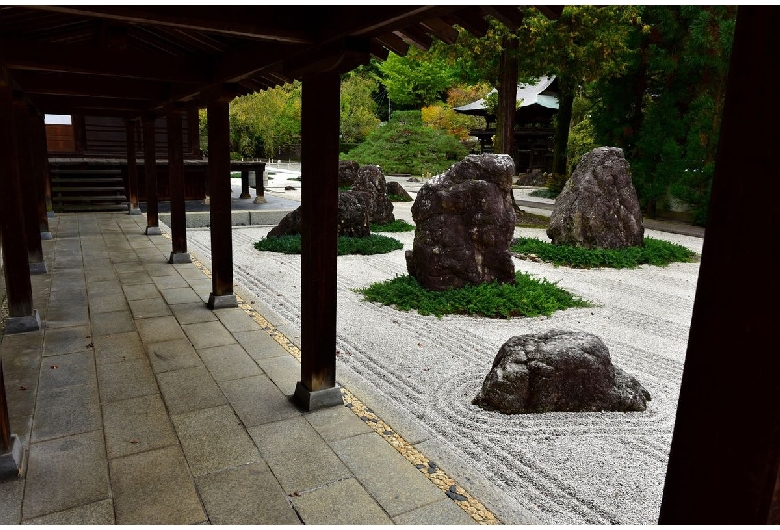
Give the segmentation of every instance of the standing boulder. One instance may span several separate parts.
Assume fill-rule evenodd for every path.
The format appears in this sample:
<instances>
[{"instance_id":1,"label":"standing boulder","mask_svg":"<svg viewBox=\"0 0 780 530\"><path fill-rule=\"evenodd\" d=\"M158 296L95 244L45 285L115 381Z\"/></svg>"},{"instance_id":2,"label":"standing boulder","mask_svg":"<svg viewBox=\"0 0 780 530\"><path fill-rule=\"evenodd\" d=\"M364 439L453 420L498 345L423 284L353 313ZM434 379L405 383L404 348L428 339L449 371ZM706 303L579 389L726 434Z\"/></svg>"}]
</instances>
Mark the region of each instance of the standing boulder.
<instances>
[{"instance_id":1,"label":"standing boulder","mask_svg":"<svg viewBox=\"0 0 780 530\"><path fill-rule=\"evenodd\" d=\"M351 191L338 191L337 228L339 236L366 237L370 235L369 207L371 198L368 193ZM279 224L269 231L267 237L275 237L286 235L300 234L302 227L301 206L283 217Z\"/></svg>"},{"instance_id":2,"label":"standing boulder","mask_svg":"<svg viewBox=\"0 0 780 530\"><path fill-rule=\"evenodd\" d=\"M356 161L340 160L338 164L338 188L351 188L356 181L358 175L359 165Z\"/></svg>"},{"instance_id":3,"label":"standing boulder","mask_svg":"<svg viewBox=\"0 0 780 530\"><path fill-rule=\"evenodd\" d=\"M632 183L629 165L623 155L622 149L613 147L598 147L584 155L556 200L546 233L553 244L592 248L614 249L644 245L644 230L641 212L636 191Z\"/></svg>"},{"instance_id":4,"label":"standing boulder","mask_svg":"<svg viewBox=\"0 0 780 530\"><path fill-rule=\"evenodd\" d=\"M373 165L366 165L359 168L357 178L351 189L355 191L365 192L369 194L371 202L369 209L369 215L371 223L380 224L386 224L395 220L393 213L393 203L388 199L386 181L383 173L379 166Z\"/></svg>"},{"instance_id":5,"label":"standing boulder","mask_svg":"<svg viewBox=\"0 0 780 530\"><path fill-rule=\"evenodd\" d=\"M473 403L482 408L509 414L522 413L607 411L644 411L651 395L636 379L612 365L608 349L601 339L590 333L552 330L542 334L532 334L512 337L504 343L494 360L493 365Z\"/></svg>"},{"instance_id":6,"label":"standing boulder","mask_svg":"<svg viewBox=\"0 0 780 530\"><path fill-rule=\"evenodd\" d=\"M412 207L413 219L416 225L413 250L405 252L408 272L426 289L441 290L496 281L507 283L515 280L515 271L509 249L515 226L515 214L511 199L514 164L509 155L482 154L468 156L444 173L431 179L422 186Z\"/></svg>"},{"instance_id":7,"label":"standing boulder","mask_svg":"<svg viewBox=\"0 0 780 530\"><path fill-rule=\"evenodd\" d=\"M411 202L413 199L400 183L395 181L387 182L387 190L388 196L395 196L401 198L406 202Z\"/></svg>"}]
</instances>

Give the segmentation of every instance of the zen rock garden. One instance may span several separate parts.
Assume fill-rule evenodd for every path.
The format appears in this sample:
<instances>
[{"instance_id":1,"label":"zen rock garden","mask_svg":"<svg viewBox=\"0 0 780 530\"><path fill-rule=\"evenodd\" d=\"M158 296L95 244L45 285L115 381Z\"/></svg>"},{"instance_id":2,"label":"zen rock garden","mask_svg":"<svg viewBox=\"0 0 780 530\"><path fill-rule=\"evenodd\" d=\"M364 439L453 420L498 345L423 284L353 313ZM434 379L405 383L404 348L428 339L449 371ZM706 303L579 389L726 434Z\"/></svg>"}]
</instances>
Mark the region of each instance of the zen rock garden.
<instances>
[{"instance_id":1,"label":"zen rock garden","mask_svg":"<svg viewBox=\"0 0 780 530\"><path fill-rule=\"evenodd\" d=\"M515 271L509 249L515 226L515 215L511 199L514 164L508 155L470 155L422 186L412 207L416 227L413 249L406 252L407 270L424 287L431 290L442 290L483 283L514 281ZM553 330L542 334L511 337L500 349L478 395L472 403L484 408L510 414L519 413L606 411L644 411L650 395L637 380L612 365L608 349L599 337L587 333ZM614 248L642 245L644 230L636 192L632 184L629 167L619 148L598 148L585 155L557 200L548 232L554 244L576 245L591 248Z\"/></svg>"}]
</instances>

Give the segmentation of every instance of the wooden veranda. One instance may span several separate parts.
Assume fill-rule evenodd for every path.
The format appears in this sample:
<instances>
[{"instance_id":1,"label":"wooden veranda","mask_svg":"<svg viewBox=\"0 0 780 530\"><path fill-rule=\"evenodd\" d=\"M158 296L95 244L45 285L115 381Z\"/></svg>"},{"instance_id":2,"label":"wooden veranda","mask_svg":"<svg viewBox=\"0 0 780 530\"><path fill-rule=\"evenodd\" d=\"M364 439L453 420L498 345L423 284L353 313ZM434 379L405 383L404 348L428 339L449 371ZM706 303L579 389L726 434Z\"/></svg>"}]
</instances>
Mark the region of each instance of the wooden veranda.
<instances>
[{"instance_id":1,"label":"wooden veranda","mask_svg":"<svg viewBox=\"0 0 780 530\"><path fill-rule=\"evenodd\" d=\"M0 203L3 255L9 311L8 332L38 329L41 324L33 305L30 274L46 271L40 242L48 233L44 113L119 117L127 120L128 141L139 122L143 134L148 197L156 197L154 121L164 116L167 124L172 235L171 264L188 259L185 232L182 140L182 116L195 108L207 108L211 204L212 289L209 308L234 307L229 180L230 176L228 103L235 96L302 79L302 170L308 182L303 191L301 375L295 395L300 405L308 409L341 402L336 382L336 220L340 74L392 51L404 55L411 45L427 49L434 36L450 44L456 37L456 24L479 36L488 30L487 15L513 27L521 21L521 12L514 6L187 6L4 6L0 8ZM772 102L771 84L765 82L764 70L780 62L780 49L773 33L777 7L739 6L715 179L660 519L660 523L780 523L780 360L775 334L779 319L780 281L766 245L780 216L776 202L780 184L773 158L780 110L769 103L756 120L755 101ZM9 449L8 415L0 410L0 454ZM159 233L156 209L148 208L146 233ZM560 13L562 6L541 7L550 18ZM134 167L135 152L128 149L128 166Z\"/></svg>"}]
</instances>

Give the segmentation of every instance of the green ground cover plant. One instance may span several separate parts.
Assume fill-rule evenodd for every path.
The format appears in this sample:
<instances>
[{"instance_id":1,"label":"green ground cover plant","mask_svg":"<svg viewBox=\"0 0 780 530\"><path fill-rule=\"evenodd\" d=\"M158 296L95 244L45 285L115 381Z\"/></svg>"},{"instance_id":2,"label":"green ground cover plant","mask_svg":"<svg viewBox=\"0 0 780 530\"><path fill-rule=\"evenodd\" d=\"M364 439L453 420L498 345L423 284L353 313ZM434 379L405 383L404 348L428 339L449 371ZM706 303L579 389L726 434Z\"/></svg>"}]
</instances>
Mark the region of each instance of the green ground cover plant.
<instances>
[{"instance_id":1,"label":"green ground cover plant","mask_svg":"<svg viewBox=\"0 0 780 530\"><path fill-rule=\"evenodd\" d=\"M386 224L372 224L370 228L372 232L406 232L415 230L415 226L409 223L402 219L398 219Z\"/></svg>"},{"instance_id":2,"label":"green ground cover plant","mask_svg":"<svg viewBox=\"0 0 780 530\"><path fill-rule=\"evenodd\" d=\"M551 199L556 199L560 192L553 191L548 188L540 188L529 193L529 196L536 197Z\"/></svg>"},{"instance_id":3,"label":"green ground cover plant","mask_svg":"<svg viewBox=\"0 0 780 530\"><path fill-rule=\"evenodd\" d=\"M412 199L408 198L407 197L393 194L388 194L388 198L389 198L391 202L412 202Z\"/></svg>"},{"instance_id":4,"label":"green ground cover plant","mask_svg":"<svg viewBox=\"0 0 780 530\"><path fill-rule=\"evenodd\" d=\"M692 262L697 257L696 253L680 245L657 239L645 237L645 247L631 247L620 249L588 249L565 245L556 245L533 238L519 238L513 241L510 250L521 258L532 254L543 261L574 268L595 268L599 267L616 268L635 268L640 265L647 264L662 267L674 262Z\"/></svg>"},{"instance_id":5,"label":"green ground cover plant","mask_svg":"<svg viewBox=\"0 0 780 530\"><path fill-rule=\"evenodd\" d=\"M337 255L343 255L356 254L369 255L386 253L403 248L403 244L396 239L380 235L372 234L367 237L358 237L338 236ZM288 254L301 254L301 234L295 234L261 239L253 245L257 250L283 253Z\"/></svg>"},{"instance_id":6,"label":"green ground cover plant","mask_svg":"<svg viewBox=\"0 0 780 530\"><path fill-rule=\"evenodd\" d=\"M427 290L419 284L415 278L408 275L398 276L390 280L373 284L366 288L355 291L363 295L365 300L391 306L403 311L415 310L422 315L434 315L438 317L448 314L459 314L500 318L508 318L521 316L532 317L551 314L555 311L575 307L591 307L590 303L577 297L546 280L538 280L527 274L518 272L515 282L501 284L497 282L440 291Z\"/></svg>"}]
</instances>

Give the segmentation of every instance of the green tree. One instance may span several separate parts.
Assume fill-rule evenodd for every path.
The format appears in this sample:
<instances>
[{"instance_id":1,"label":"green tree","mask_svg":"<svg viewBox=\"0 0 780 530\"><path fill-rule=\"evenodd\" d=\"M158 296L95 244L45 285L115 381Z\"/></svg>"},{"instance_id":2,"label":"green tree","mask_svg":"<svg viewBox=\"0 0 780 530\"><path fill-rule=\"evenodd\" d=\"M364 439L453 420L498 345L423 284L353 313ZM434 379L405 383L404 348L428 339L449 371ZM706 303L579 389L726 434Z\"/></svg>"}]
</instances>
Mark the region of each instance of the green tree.
<instances>
[{"instance_id":1,"label":"green tree","mask_svg":"<svg viewBox=\"0 0 780 530\"><path fill-rule=\"evenodd\" d=\"M617 81L610 83L600 80L591 89L596 105L592 118L599 143L622 147L631 164L634 182L647 216L654 217L659 206L664 207L670 195L695 207L695 222L702 224L706 221L712 179L736 15L736 6L645 6L641 13L641 24L637 25L631 38L638 53L627 71Z\"/></svg>"},{"instance_id":2,"label":"green tree","mask_svg":"<svg viewBox=\"0 0 780 530\"><path fill-rule=\"evenodd\" d=\"M367 136L379 126L380 121L377 115L377 103L373 96L378 88L378 82L374 77L359 68L345 75L341 81L340 104L340 128L342 145L358 144Z\"/></svg>"},{"instance_id":3,"label":"green tree","mask_svg":"<svg viewBox=\"0 0 780 530\"><path fill-rule=\"evenodd\" d=\"M378 65L381 75L381 80L386 89L392 105L396 109L418 109L446 99L447 90L455 84L454 72L450 65L440 57L420 51L415 48L411 48L404 58L391 52L386 60Z\"/></svg>"}]
</instances>

